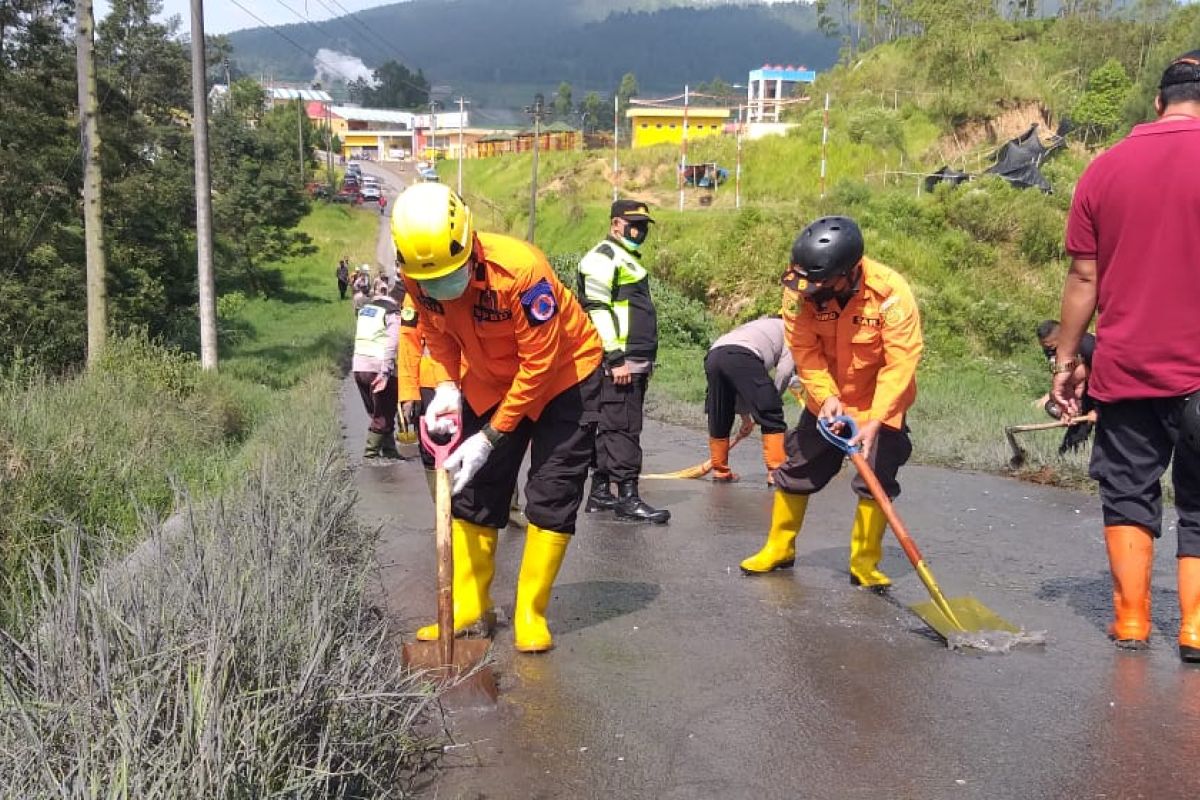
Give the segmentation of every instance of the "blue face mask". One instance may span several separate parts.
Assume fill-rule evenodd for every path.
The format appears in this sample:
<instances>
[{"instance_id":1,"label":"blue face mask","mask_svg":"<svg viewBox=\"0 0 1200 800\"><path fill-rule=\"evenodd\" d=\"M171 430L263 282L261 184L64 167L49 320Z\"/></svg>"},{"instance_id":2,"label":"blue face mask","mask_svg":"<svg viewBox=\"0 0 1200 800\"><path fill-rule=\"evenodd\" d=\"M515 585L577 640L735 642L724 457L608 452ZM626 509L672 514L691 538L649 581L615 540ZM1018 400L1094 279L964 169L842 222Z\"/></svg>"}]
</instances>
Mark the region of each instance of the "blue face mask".
<instances>
[{"instance_id":1,"label":"blue face mask","mask_svg":"<svg viewBox=\"0 0 1200 800\"><path fill-rule=\"evenodd\" d=\"M468 265L464 266L440 278L419 281L419 285L424 293L430 297L439 300L451 300L459 298L466 290L469 283L470 273Z\"/></svg>"}]
</instances>

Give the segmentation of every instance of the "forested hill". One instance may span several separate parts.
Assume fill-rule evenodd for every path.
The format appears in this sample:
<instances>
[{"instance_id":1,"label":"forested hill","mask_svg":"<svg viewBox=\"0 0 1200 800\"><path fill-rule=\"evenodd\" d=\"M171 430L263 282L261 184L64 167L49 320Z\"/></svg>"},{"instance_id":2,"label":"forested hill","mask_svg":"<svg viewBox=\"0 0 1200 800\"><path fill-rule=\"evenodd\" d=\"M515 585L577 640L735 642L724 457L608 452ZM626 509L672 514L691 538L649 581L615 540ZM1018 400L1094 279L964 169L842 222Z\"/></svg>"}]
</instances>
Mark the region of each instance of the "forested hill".
<instances>
[{"instance_id":1,"label":"forested hill","mask_svg":"<svg viewBox=\"0 0 1200 800\"><path fill-rule=\"evenodd\" d=\"M392 59L424 72L432 83L460 87L537 85L554 88L561 81L569 82L578 90L613 91L625 73L634 72L643 91L680 90L684 83L720 77L731 83L744 79L747 71L768 63L802 64L821 70L836 61L839 42L818 32L815 8L807 3L677 6L648 11L621 11L599 18L593 0L413 0L318 23L239 31L229 36L238 68L252 75L267 74L283 79L308 80L314 76L313 54L324 48L355 56L372 68ZM304 47L307 55L279 34Z\"/></svg>"}]
</instances>

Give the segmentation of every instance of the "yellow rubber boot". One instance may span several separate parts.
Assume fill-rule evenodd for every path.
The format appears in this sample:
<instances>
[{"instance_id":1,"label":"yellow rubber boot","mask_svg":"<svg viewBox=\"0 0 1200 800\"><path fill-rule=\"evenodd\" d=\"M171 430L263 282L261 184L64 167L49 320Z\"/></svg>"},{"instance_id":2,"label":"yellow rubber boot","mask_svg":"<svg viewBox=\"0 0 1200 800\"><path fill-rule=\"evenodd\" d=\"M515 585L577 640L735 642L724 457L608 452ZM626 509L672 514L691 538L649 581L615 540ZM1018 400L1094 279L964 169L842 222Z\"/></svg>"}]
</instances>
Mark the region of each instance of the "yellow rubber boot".
<instances>
[{"instance_id":1,"label":"yellow rubber boot","mask_svg":"<svg viewBox=\"0 0 1200 800\"><path fill-rule=\"evenodd\" d=\"M1200 557L1183 557L1178 559L1178 585L1181 614L1181 626L1179 634L1179 651L1181 660L1190 663L1200 663Z\"/></svg>"},{"instance_id":2,"label":"yellow rubber boot","mask_svg":"<svg viewBox=\"0 0 1200 800\"><path fill-rule=\"evenodd\" d=\"M794 541L803 522L808 502L808 496L788 493L780 490L775 490L774 497L771 524L765 544L759 552L741 562L740 567L745 574L761 574L793 566L795 559Z\"/></svg>"},{"instance_id":3,"label":"yellow rubber boot","mask_svg":"<svg viewBox=\"0 0 1200 800\"><path fill-rule=\"evenodd\" d=\"M1146 649L1149 640L1151 599L1150 590L1153 555L1153 539L1149 531L1139 525L1105 526L1106 544L1113 581L1114 620L1109 629L1109 635L1120 649Z\"/></svg>"},{"instance_id":4,"label":"yellow rubber boot","mask_svg":"<svg viewBox=\"0 0 1200 800\"><path fill-rule=\"evenodd\" d=\"M490 587L495 571L495 556L498 534L496 529L454 518L452 524L454 627L456 636L476 632L489 636L495 624L495 615L490 594ZM431 641L438 639L439 629L437 623L419 628L416 635L418 640Z\"/></svg>"},{"instance_id":5,"label":"yellow rubber boot","mask_svg":"<svg viewBox=\"0 0 1200 800\"><path fill-rule=\"evenodd\" d=\"M788 460L785 448L785 434L781 432L776 433L762 433L762 442L764 461L767 471L767 481L768 485L774 485L774 471L783 465Z\"/></svg>"},{"instance_id":6,"label":"yellow rubber boot","mask_svg":"<svg viewBox=\"0 0 1200 800\"><path fill-rule=\"evenodd\" d=\"M860 498L856 511L851 537L849 568L851 584L855 585L880 589L891 585L891 579L877 568L882 557L882 541L887 521L882 509L874 500Z\"/></svg>"},{"instance_id":7,"label":"yellow rubber boot","mask_svg":"<svg viewBox=\"0 0 1200 800\"><path fill-rule=\"evenodd\" d=\"M730 447L730 440L726 438L714 438L710 437L709 441L711 468L712 466L712 480L716 482L736 482L740 477L730 469L728 462L728 458Z\"/></svg>"},{"instance_id":8,"label":"yellow rubber boot","mask_svg":"<svg viewBox=\"0 0 1200 800\"><path fill-rule=\"evenodd\" d=\"M554 581L560 568L572 536L542 529L531 523L527 529L525 546L518 579L513 618L515 649L521 652L543 652L552 648L553 641L545 615Z\"/></svg>"}]
</instances>

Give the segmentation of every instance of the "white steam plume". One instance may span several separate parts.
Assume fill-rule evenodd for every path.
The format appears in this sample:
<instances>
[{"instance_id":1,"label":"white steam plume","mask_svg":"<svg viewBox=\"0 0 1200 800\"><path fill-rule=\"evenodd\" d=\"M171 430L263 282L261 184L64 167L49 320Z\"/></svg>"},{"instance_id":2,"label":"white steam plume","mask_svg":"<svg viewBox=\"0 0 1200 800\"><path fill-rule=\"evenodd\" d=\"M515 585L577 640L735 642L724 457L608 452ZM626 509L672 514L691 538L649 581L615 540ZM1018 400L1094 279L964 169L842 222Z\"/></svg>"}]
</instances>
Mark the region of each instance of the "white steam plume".
<instances>
[{"instance_id":1,"label":"white steam plume","mask_svg":"<svg viewBox=\"0 0 1200 800\"><path fill-rule=\"evenodd\" d=\"M327 85L337 81L350 82L361 78L374 85L373 71L358 57L321 47L317 52L314 62L315 75L314 81Z\"/></svg>"}]
</instances>

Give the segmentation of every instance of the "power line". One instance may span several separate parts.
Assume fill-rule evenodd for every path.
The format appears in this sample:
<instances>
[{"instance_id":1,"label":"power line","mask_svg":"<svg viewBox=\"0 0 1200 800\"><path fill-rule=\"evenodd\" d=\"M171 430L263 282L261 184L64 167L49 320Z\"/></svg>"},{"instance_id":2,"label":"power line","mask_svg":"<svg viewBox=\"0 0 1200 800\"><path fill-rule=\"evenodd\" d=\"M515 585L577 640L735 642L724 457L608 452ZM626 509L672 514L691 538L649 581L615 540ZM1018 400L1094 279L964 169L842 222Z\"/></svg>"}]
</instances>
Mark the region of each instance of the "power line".
<instances>
[{"instance_id":1,"label":"power line","mask_svg":"<svg viewBox=\"0 0 1200 800\"><path fill-rule=\"evenodd\" d=\"M229 0L233 4L273 33L286 41L302 53L313 59L314 63L322 64L327 67L331 73L341 74L343 78L351 78L342 69L322 59L273 26L251 11L238 0Z\"/></svg>"}]
</instances>

